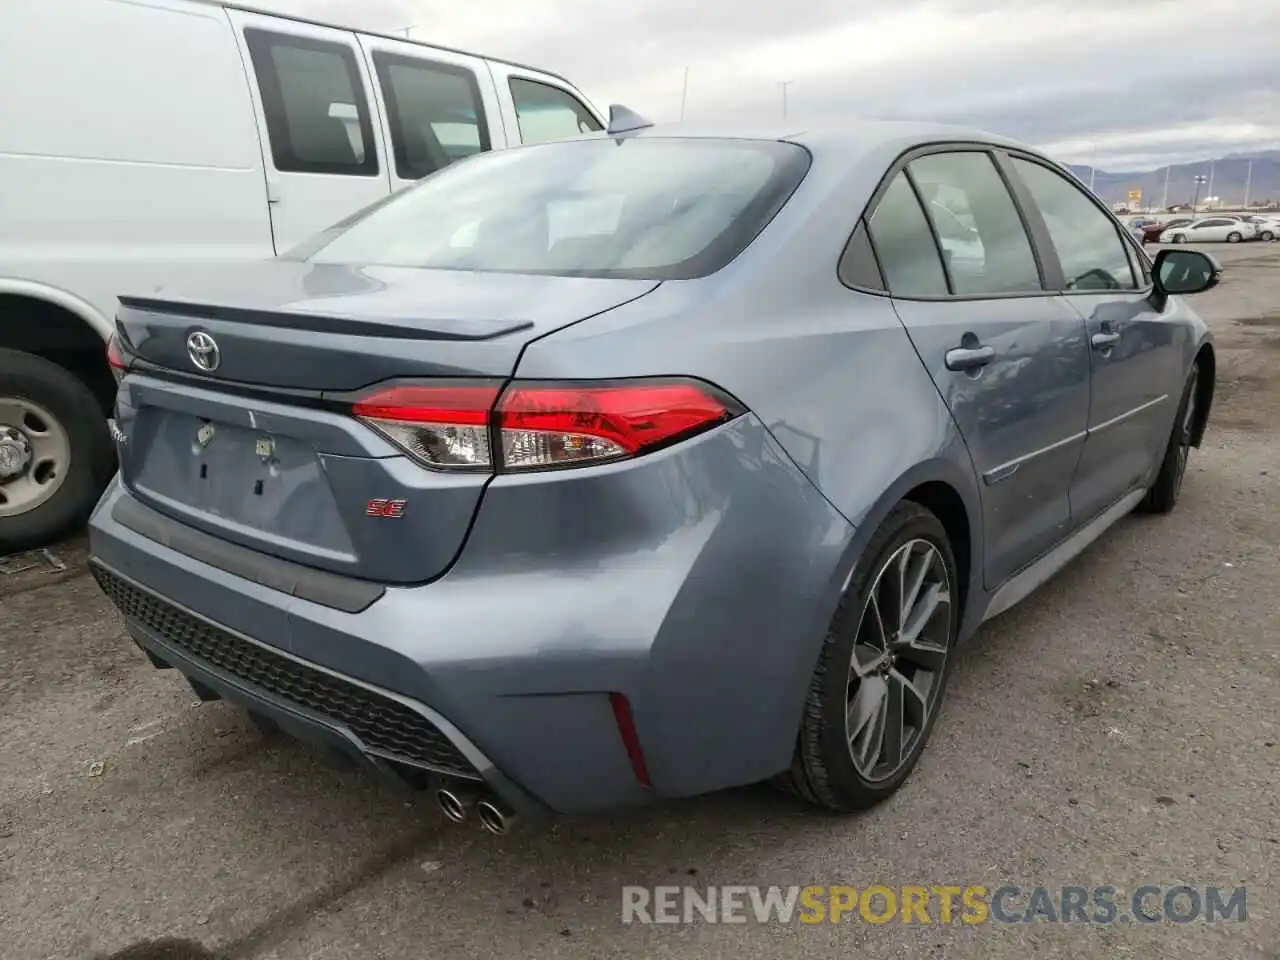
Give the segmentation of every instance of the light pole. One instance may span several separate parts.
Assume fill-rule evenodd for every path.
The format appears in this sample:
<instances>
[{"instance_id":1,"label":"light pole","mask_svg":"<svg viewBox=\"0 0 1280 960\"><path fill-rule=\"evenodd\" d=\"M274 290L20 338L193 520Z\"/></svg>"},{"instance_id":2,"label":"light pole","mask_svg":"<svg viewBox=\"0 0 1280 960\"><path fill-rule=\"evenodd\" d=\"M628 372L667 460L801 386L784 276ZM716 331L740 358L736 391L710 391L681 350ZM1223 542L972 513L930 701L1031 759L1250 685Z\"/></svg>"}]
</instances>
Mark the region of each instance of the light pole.
<instances>
[{"instance_id":1,"label":"light pole","mask_svg":"<svg viewBox=\"0 0 1280 960\"><path fill-rule=\"evenodd\" d=\"M1193 178L1195 184L1193 196L1192 209L1192 219L1196 219L1196 207L1198 200L1199 193L1201 185L1207 183L1208 178L1202 175L1197 175Z\"/></svg>"},{"instance_id":2,"label":"light pole","mask_svg":"<svg viewBox=\"0 0 1280 960\"><path fill-rule=\"evenodd\" d=\"M411 38L411 31L417 26L412 24L397 29L396 32L403 32L406 39Z\"/></svg>"},{"instance_id":3,"label":"light pole","mask_svg":"<svg viewBox=\"0 0 1280 960\"><path fill-rule=\"evenodd\" d=\"M1095 184L1097 168L1096 167L1097 147L1096 143L1091 143L1091 150L1090 177L1089 186L1090 192L1096 195Z\"/></svg>"},{"instance_id":4,"label":"light pole","mask_svg":"<svg viewBox=\"0 0 1280 960\"><path fill-rule=\"evenodd\" d=\"M1216 160L1211 160L1210 165L1210 170L1208 178L1208 185L1206 191L1206 198L1210 198L1214 196L1213 191L1214 169Z\"/></svg>"},{"instance_id":5,"label":"light pole","mask_svg":"<svg viewBox=\"0 0 1280 960\"><path fill-rule=\"evenodd\" d=\"M1171 164L1166 166L1166 174L1164 182L1163 198L1161 206L1162 210L1168 208L1168 196L1171 168Z\"/></svg>"},{"instance_id":6,"label":"light pole","mask_svg":"<svg viewBox=\"0 0 1280 960\"><path fill-rule=\"evenodd\" d=\"M1243 206L1246 211L1249 209L1249 197L1251 186L1252 164L1253 162L1251 158L1248 162L1244 191Z\"/></svg>"},{"instance_id":7,"label":"light pole","mask_svg":"<svg viewBox=\"0 0 1280 960\"><path fill-rule=\"evenodd\" d=\"M687 65L684 69L680 114L680 119L682 123L685 118L687 100L689 73L689 68Z\"/></svg>"},{"instance_id":8,"label":"light pole","mask_svg":"<svg viewBox=\"0 0 1280 960\"><path fill-rule=\"evenodd\" d=\"M788 104L788 88L792 81L790 80L780 81L780 85L782 94L782 114L783 118L787 118Z\"/></svg>"}]
</instances>

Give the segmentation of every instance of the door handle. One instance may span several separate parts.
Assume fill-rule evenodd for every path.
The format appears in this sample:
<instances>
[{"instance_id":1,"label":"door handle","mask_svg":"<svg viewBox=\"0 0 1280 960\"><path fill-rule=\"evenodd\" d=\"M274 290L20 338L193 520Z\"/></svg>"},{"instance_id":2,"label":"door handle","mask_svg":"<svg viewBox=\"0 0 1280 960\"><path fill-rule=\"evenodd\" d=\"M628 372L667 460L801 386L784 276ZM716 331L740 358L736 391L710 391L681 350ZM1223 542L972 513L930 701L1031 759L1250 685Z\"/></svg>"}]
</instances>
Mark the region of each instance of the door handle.
<instances>
[{"instance_id":1,"label":"door handle","mask_svg":"<svg viewBox=\"0 0 1280 960\"><path fill-rule=\"evenodd\" d=\"M984 367L995 359L996 353L995 348L990 346L952 348L945 355L945 364L948 370L958 372L975 370Z\"/></svg>"},{"instance_id":2,"label":"door handle","mask_svg":"<svg viewBox=\"0 0 1280 960\"><path fill-rule=\"evenodd\" d=\"M1091 344L1094 349L1099 350L1108 350L1120 340L1121 335L1117 332L1099 332L1091 336Z\"/></svg>"}]
</instances>

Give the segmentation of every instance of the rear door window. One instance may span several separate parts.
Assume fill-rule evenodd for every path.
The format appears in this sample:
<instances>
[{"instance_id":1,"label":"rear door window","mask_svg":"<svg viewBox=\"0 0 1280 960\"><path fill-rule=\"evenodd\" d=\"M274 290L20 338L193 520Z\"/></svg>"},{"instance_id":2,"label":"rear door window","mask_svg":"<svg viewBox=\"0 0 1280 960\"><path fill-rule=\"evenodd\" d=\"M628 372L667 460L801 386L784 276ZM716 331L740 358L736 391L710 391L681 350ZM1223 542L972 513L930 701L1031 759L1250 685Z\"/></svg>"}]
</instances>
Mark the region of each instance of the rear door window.
<instances>
[{"instance_id":1,"label":"rear door window","mask_svg":"<svg viewBox=\"0 0 1280 960\"><path fill-rule=\"evenodd\" d=\"M369 108L353 49L344 45L249 28L245 35L259 85L274 165L278 171L357 176L376 176L379 172Z\"/></svg>"},{"instance_id":2,"label":"rear door window","mask_svg":"<svg viewBox=\"0 0 1280 960\"><path fill-rule=\"evenodd\" d=\"M477 79L472 71L464 67L374 51L373 61L387 111L397 175L401 178L415 180L431 174L455 161L491 148L488 124Z\"/></svg>"},{"instance_id":3,"label":"rear door window","mask_svg":"<svg viewBox=\"0 0 1280 960\"><path fill-rule=\"evenodd\" d=\"M938 247L914 189L904 173L899 172L890 183L869 220L869 234L886 284L891 295L902 297L945 297L950 292Z\"/></svg>"},{"instance_id":4,"label":"rear door window","mask_svg":"<svg viewBox=\"0 0 1280 960\"><path fill-rule=\"evenodd\" d=\"M585 106L575 97L566 91L551 85L513 76L508 81L519 126L521 141L526 144L533 144L555 139L563 139L601 130L602 126Z\"/></svg>"}]
</instances>

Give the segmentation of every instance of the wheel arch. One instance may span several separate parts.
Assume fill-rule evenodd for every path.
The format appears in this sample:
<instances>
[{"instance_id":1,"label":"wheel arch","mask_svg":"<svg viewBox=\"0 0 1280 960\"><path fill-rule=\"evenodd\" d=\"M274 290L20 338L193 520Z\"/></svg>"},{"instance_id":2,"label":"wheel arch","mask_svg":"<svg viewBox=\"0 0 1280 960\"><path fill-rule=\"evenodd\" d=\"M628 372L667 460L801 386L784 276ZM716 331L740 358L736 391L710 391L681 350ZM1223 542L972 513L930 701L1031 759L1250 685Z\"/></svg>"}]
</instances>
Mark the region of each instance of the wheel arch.
<instances>
[{"instance_id":1,"label":"wheel arch","mask_svg":"<svg viewBox=\"0 0 1280 960\"><path fill-rule=\"evenodd\" d=\"M957 568L959 595L959 608L963 616L970 593L970 580L973 570L973 538L972 525L964 500L953 486L944 481L935 480L924 482L909 490L903 499L917 504L927 509L937 517L944 527L951 545Z\"/></svg>"},{"instance_id":2,"label":"wheel arch","mask_svg":"<svg viewBox=\"0 0 1280 960\"><path fill-rule=\"evenodd\" d=\"M65 290L29 280L0 278L0 346L42 357L62 367L86 384L103 407L104 415L109 414L115 391L115 384L106 360L104 345L113 328L111 321L97 308L87 301Z\"/></svg>"},{"instance_id":3,"label":"wheel arch","mask_svg":"<svg viewBox=\"0 0 1280 960\"><path fill-rule=\"evenodd\" d=\"M1205 432L1216 386L1216 355L1211 343L1205 342L1200 346L1193 363L1199 367L1197 387L1195 418L1192 427L1191 442L1194 447L1199 448Z\"/></svg>"},{"instance_id":4,"label":"wheel arch","mask_svg":"<svg viewBox=\"0 0 1280 960\"><path fill-rule=\"evenodd\" d=\"M892 510L902 501L911 501L933 512L946 530L956 560L960 591L960 638L966 638L976 627L974 612L980 613L983 604L972 602L982 596L982 533L980 495L967 451L957 438L953 447L939 456L919 463L904 471L856 521L856 530L842 566L844 573L836 599L842 595L867 544Z\"/></svg>"}]
</instances>

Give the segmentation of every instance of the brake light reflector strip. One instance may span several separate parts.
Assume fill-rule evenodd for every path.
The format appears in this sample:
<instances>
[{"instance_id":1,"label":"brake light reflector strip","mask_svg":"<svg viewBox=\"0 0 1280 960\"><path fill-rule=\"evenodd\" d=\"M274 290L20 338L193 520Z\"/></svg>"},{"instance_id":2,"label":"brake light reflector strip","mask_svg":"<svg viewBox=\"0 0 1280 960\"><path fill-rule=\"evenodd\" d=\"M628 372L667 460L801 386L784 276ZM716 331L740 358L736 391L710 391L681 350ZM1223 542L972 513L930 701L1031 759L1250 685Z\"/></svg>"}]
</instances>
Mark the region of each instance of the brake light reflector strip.
<instances>
[{"instance_id":1,"label":"brake light reflector strip","mask_svg":"<svg viewBox=\"0 0 1280 960\"><path fill-rule=\"evenodd\" d=\"M106 359L114 377L118 383L128 371L130 363L123 351L118 333L112 333L107 343L106 350Z\"/></svg>"},{"instance_id":2,"label":"brake light reflector strip","mask_svg":"<svg viewBox=\"0 0 1280 960\"><path fill-rule=\"evenodd\" d=\"M423 464L437 469L522 471L586 465L633 457L691 436L743 413L738 403L707 384L689 378L611 382L547 383L532 381L514 382L503 391L495 384L444 384L404 385L382 388L354 403L352 412Z\"/></svg>"},{"instance_id":3,"label":"brake light reflector strip","mask_svg":"<svg viewBox=\"0 0 1280 960\"><path fill-rule=\"evenodd\" d=\"M650 775L640 742L629 701L623 693L611 692L609 696L616 724L635 777L638 783L647 788L652 788Z\"/></svg>"}]
</instances>

